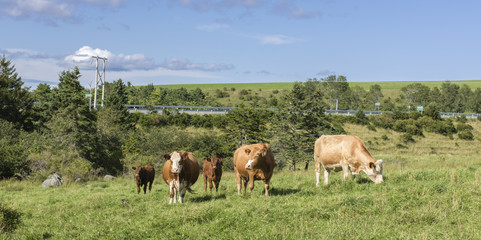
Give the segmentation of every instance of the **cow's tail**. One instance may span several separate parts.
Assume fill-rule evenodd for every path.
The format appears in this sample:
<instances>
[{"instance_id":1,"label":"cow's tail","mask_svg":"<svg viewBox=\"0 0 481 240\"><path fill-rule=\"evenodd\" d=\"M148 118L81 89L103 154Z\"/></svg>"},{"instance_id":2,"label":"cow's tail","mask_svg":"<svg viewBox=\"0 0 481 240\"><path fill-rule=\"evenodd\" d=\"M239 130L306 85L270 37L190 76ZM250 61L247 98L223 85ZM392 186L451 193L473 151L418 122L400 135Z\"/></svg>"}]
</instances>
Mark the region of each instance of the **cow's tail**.
<instances>
[{"instance_id":1,"label":"cow's tail","mask_svg":"<svg viewBox=\"0 0 481 240\"><path fill-rule=\"evenodd\" d=\"M189 187L186 188L188 192L192 194L196 194L196 192Z\"/></svg>"}]
</instances>

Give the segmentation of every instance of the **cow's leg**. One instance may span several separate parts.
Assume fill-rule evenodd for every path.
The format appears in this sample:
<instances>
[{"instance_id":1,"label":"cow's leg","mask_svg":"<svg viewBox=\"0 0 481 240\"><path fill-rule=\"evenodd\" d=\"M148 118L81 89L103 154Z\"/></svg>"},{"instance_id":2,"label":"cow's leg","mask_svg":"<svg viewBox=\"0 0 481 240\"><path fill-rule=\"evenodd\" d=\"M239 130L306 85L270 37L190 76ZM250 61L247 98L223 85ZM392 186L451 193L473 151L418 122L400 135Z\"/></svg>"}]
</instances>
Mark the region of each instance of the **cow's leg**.
<instances>
[{"instance_id":1,"label":"cow's leg","mask_svg":"<svg viewBox=\"0 0 481 240\"><path fill-rule=\"evenodd\" d=\"M149 186L149 193L150 193L152 188L153 180L151 180Z\"/></svg>"},{"instance_id":2,"label":"cow's leg","mask_svg":"<svg viewBox=\"0 0 481 240\"><path fill-rule=\"evenodd\" d=\"M212 193L213 183L212 184L213 180L211 179L209 179L209 185L210 193Z\"/></svg>"},{"instance_id":3,"label":"cow's leg","mask_svg":"<svg viewBox=\"0 0 481 240\"><path fill-rule=\"evenodd\" d=\"M316 179L316 186L320 186L320 181L321 167L321 163L318 159L319 157L315 155L314 157L315 161L315 165Z\"/></svg>"},{"instance_id":4,"label":"cow's leg","mask_svg":"<svg viewBox=\"0 0 481 240\"><path fill-rule=\"evenodd\" d=\"M173 179L170 183L169 190L170 188L170 199L169 204L172 204L174 202L175 204L175 195L176 197L175 191L174 182Z\"/></svg>"},{"instance_id":5,"label":"cow's leg","mask_svg":"<svg viewBox=\"0 0 481 240\"><path fill-rule=\"evenodd\" d=\"M140 186L141 185L137 184L137 189L139 195L140 192Z\"/></svg>"},{"instance_id":6,"label":"cow's leg","mask_svg":"<svg viewBox=\"0 0 481 240\"><path fill-rule=\"evenodd\" d=\"M254 174L249 174L249 185L250 193L251 193L254 187Z\"/></svg>"},{"instance_id":7,"label":"cow's leg","mask_svg":"<svg viewBox=\"0 0 481 240\"><path fill-rule=\"evenodd\" d=\"M219 182L220 181L214 181L214 186L216 193L218 192Z\"/></svg>"},{"instance_id":8,"label":"cow's leg","mask_svg":"<svg viewBox=\"0 0 481 240\"><path fill-rule=\"evenodd\" d=\"M265 181L265 196L267 197L270 195L268 193L270 180L271 179Z\"/></svg>"},{"instance_id":9,"label":"cow's leg","mask_svg":"<svg viewBox=\"0 0 481 240\"><path fill-rule=\"evenodd\" d=\"M344 181L348 180L350 174L348 173L350 173L349 166L347 165L342 165L342 166Z\"/></svg>"},{"instance_id":10,"label":"cow's leg","mask_svg":"<svg viewBox=\"0 0 481 240\"><path fill-rule=\"evenodd\" d=\"M145 183L143 187L144 194L146 194L147 186L148 183Z\"/></svg>"},{"instance_id":11,"label":"cow's leg","mask_svg":"<svg viewBox=\"0 0 481 240\"><path fill-rule=\"evenodd\" d=\"M249 180L245 178L241 179L243 180L244 191L244 195L246 193L247 185L248 181Z\"/></svg>"},{"instance_id":12,"label":"cow's leg","mask_svg":"<svg viewBox=\"0 0 481 240\"><path fill-rule=\"evenodd\" d=\"M207 176L204 175L203 177L204 183L204 187L206 193L207 191Z\"/></svg>"},{"instance_id":13,"label":"cow's leg","mask_svg":"<svg viewBox=\"0 0 481 240\"><path fill-rule=\"evenodd\" d=\"M328 185L330 171L326 169L324 171L324 185Z\"/></svg>"},{"instance_id":14,"label":"cow's leg","mask_svg":"<svg viewBox=\"0 0 481 240\"><path fill-rule=\"evenodd\" d=\"M239 196L241 193L241 178L239 173L238 172L236 168L235 171L237 184L238 194Z\"/></svg>"},{"instance_id":15,"label":"cow's leg","mask_svg":"<svg viewBox=\"0 0 481 240\"><path fill-rule=\"evenodd\" d=\"M183 203L183 200L186 193L186 188L184 188L180 190L179 198L179 202L182 203Z\"/></svg>"}]
</instances>

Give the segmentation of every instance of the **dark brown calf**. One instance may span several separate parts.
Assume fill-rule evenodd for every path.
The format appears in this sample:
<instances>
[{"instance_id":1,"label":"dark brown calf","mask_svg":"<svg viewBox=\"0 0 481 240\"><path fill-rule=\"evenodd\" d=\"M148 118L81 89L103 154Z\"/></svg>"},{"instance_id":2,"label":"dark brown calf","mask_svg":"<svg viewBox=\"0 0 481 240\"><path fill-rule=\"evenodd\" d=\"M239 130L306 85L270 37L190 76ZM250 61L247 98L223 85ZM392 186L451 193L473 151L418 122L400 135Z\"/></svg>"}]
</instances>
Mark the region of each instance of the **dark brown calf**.
<instances>
[{"instance_id":1,"label":"dark brown calf","mask_svg":"<svg viewBox=\"0 0 481 240\"><path fill-rule=\"evenodd\" d=\"M212 192L213 184L216 192L218 191L219 183L221 179L222 173L222 158L213 157L205 160L203 164L203 176L205 192L207 191L207 181L209 182L209 186L210 192Z\"/></svg>"},{"instance_id":2,"label":"dark brown calf","mask_svg":"<svg viewBox=\"0 0 481 240\"><path fill-rule=\"evenodd\" d=\"M144 193L145 195L146 193L147 184L150 183L149 188L149 193L151 192L152 186L155 176L155 170L153 166L147 165L148 166L144 166L132 167L136 172L135 176L136 180L138 195L140 192L140 187L144 186L143 187Z\"/></svg>"}]
</instances>

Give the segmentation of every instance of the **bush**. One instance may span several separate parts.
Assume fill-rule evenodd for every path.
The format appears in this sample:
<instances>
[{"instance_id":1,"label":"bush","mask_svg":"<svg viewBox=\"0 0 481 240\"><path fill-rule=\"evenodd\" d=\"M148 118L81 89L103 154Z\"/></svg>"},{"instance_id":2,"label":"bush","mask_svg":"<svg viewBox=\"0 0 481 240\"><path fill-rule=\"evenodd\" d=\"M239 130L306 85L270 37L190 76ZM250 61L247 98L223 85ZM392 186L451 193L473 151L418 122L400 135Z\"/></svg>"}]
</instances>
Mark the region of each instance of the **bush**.
<instances>
[{"instance_id":1,"label":"bush","mask_svg":"<svg viewBox=\"0 0 481 240\"><path fill-rule=\"evenodd\" d=\"M467 130L463 130L459 132L458 131L458 135L459 139L468 140L473 140L474 138L474 136L471 131Z\"/></svg>"},{"instance_id":2,"label":"bush","mask_svg":"<svg viewBox=\"0 0 481 240\"><path fill-rule=\"evenodd\" d=\"M471 125L463 123L461 123L457 125L456 128L456 129L458 132L463 131L469 131L473 130L473 127Z\"/></svg>"},{"instance_id":3,"label":"bush","mask_svg":"<svg viewBox=\"0 0 481 240\"><path fill-rule=\"evenodd\" d=\"M405 143L414 142L415 142L414 138L413 138L412 134L408 133L403 133L405 134L400 135L400 138L401 142Z\"/></svg>"},{"instance_id":4,"label":"bush","mask_svg":"<svg viewBox=\"0 0 481 240\"><path fill-rule=\"evenodd\" d=\"M381 139L385 141L389 140L388 136L384 134L384 135L381 136Z\"/></svg>"},{"instance_id":5,"label":"bush","mask_svg":"<svg viewBox=\"0 0 481 240\"><path fill-rule=\"evenodd\" d=\"M20 218L22 214L18 211L7 207L2 203L0 203L0 233L2 233L13 232L18 226L21 222Z\"/></svg>"},{"instance_id":6,"label":"bush","mask_svg":"<svg viewBox=\"0 0 481 240\"><path fill-rule=\"evenodd\" d=\"M462 123L466 123L468 121L466 116L464 115L460 115L462 116L456 117L456 119L457 121Z\"/></svg>"},{"instance_id":7,"label":"bush","mask_svg":"<svg viewBox=\"0 0 481 240\"><path fill-rule=\"evenodd\" d=\"M374 125L367 125L367 128L368 130L376 132L376 129Z\"/></svg>"}]
</instances>

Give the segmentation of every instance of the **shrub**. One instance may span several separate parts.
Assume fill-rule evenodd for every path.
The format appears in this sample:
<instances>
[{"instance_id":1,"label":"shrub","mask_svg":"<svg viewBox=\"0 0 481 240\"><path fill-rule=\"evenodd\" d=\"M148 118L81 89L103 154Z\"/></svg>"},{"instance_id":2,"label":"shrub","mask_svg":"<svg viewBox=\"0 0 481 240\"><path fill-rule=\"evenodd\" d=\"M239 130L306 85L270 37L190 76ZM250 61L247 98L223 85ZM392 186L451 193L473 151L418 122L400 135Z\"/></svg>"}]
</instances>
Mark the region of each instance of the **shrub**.
<instances>
[{"instance_id":1,"label":"shrub","mask_svg":"<svg viewBox=\"0 0 481 240\"><path fill-rule=\"evenodd\" d=\"M457 125L456 128L456 129L458 132L463 131L469 131L473 130L473 127L471 125L463 123L461 123Z\"/></svg>"},{"instance_id":2,"label":"shrub","mask_svg":"<svg viewBox=\"0 0 481 240\"><path fill-rule=\"evenodd\" d=\"M388 136L384 134L384 135L381 136L381 139L385 141L389 140Z\"/></svg>"},{"instance_id":3,"label":"shrub","mask_svg":"<svg viewBox=\"0 0 481 240\"><path fill-rule=\"evenodd\" d=\"M458 131L458 135L459 139L468 140L473 140L474 138L474 136L471 131L467 130L463 130L459 132Z\"/></svg>"},{"instance_id":4,"label":"shrub","mask_svg":"<svg viewBox=\"0 0 481 240\"><path fill-rule=\"evenodd\" d=\"M466 123L468 121L466 116L464 115L460 115L462 116L456 117L456 119L457 121L462 123Z\"/></svg>"},{"instance_id":5,"label":"shrub","mask_svg":"<svg viewBox=\"0 0 481 240\"><path fill-rule=\"evenodd\" d=\"M412 134L408 133L403 133L405 134L400 135L400 138L401 142L405 143L414 142L415 142L414 138L413 138Z\"/></svg>"},{"instance_id":6,"label":"shrub","mask_svg":"<svg viewBox=\"0 0 481 240\"><path fill-rule=\"evenodd\" d=\"M242 89L239 93L241 95L248 95L249 93L246 89Z\"/></svg>"},{"instance_id":7,"label":"shrub","mask_svg":"<svg viewBox=\"0 0 481 240\"><path fill-rule=\"evenodd\" d=\"M18 211L7 207L2 203L0 203L0 233L2 233L13 232L18 226L21 222L20 218L22 214Z\"/></svg>"},{"instance_id":8,"label":"shrub","mask_svg":"<svg viewBox=\"0 0 481 240\"><path fill-rule=\"evenodd\" d=\"M376 132L376 129L374 125L367 125L367 128L368 130Z\"/></svg>"}]
</instances>

